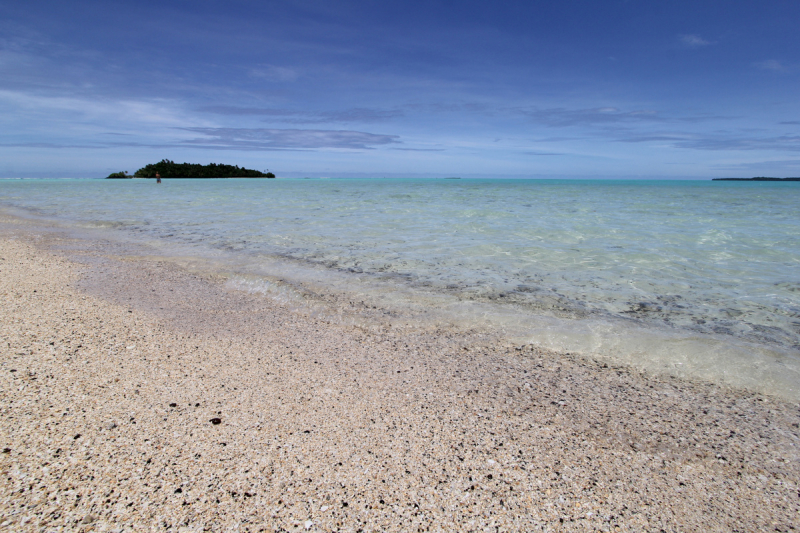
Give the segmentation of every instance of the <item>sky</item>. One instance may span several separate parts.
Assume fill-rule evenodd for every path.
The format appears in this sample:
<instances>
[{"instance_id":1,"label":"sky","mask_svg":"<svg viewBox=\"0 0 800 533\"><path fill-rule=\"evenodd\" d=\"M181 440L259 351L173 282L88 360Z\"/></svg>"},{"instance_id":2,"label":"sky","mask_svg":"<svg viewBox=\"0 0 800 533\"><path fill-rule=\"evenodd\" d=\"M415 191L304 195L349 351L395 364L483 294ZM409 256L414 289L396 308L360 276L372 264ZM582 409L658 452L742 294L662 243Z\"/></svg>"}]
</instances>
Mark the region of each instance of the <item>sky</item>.
<instances>
[{"instance_id":1,"label":"sky","mask_svg":"<svg viewBox=\"0 0 800 533\"><path fill-rule=\"evenodd\" d=\"M798 1L609 0L542 2L404 1L174 1L0 0L0 177L104 177L110 172L134 170L165 158L180 162L233 164L276 173L279 177L410 176L709 179L713 177L800 176L800 5Z\"/></svg>"}]
</instances>

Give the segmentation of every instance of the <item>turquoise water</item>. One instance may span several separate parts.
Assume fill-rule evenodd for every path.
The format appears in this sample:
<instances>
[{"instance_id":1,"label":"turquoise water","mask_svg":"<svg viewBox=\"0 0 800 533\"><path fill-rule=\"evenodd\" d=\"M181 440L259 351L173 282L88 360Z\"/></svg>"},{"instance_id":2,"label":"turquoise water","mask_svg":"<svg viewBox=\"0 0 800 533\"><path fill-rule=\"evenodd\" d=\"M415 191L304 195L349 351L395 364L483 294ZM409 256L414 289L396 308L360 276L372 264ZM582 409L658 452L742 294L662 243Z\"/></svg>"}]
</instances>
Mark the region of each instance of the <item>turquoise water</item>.
<instances>
[{"instance_id":1,"label":"turquoise water","mask_svg":"<svg viewBox=\"0 0 800 533\"><path fill-rule=\"evenodd\" d=\"M766 390L797 391L800 377L800 183L766 183L689 181L464 180L168 180L160 187L148 180L0 180L0 204L71 224L106 228L113 233L155 244L161 252L209 258L242 276L242 287L253 287L253 275L311 278L300 272L314 272L316 282L338 284L373 296L429 303L454 322L462 319L472 325L481 320L518 340Z\"/></svg>"}]
</instances>

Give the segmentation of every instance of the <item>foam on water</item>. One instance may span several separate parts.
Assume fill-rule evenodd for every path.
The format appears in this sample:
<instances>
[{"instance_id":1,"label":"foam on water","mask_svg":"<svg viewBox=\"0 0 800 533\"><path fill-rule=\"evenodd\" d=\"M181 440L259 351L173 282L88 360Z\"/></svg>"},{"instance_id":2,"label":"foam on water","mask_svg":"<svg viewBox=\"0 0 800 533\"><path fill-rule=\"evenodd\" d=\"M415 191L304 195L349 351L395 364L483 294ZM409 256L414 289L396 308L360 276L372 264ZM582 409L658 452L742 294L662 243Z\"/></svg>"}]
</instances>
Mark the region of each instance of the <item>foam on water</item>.
<instances>
[{"instance_id":1,"label":"foam on water","mask_svg":"<svg viewBox=\"0 0 800 533\"><path fill-rule=\"evenodd\" d=\"M162 254L196 258L211 268L235 274L230 284L301 304L305 299L291 284L324 287L367 299L386 308L405 309L402 316L498 329L513 339L562 350L591 354L653 369L681 373L800 398L800 200L800 183L520 180L375 180L167 180L159 187L149 180L28 180L0 183L0 203L83 226L97 228L151 244Z\"/></svg>"}]
</instances>

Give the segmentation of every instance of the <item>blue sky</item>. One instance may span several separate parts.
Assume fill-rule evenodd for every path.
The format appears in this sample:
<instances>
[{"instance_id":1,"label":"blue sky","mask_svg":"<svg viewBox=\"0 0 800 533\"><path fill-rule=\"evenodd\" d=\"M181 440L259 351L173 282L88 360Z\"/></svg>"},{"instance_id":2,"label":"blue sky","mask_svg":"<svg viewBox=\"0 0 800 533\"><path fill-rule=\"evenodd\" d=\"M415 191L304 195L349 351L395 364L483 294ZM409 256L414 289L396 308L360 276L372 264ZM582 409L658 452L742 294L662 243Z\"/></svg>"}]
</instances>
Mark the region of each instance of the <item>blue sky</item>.
<instances>
[{"instance_id":1,"label":"blue sky","mask_svg":"<svg viewBox=\"0 0 800 533\"><path fill-rule=\"evenodd\" d=\"M134 170L163 158L184 162L237 164L286 176L432 176L637 177L800 176L800 1L704 1L420 2L117 1L0 1L0 177L102 177L115 170Z\"/></svg>"}]
</instances>

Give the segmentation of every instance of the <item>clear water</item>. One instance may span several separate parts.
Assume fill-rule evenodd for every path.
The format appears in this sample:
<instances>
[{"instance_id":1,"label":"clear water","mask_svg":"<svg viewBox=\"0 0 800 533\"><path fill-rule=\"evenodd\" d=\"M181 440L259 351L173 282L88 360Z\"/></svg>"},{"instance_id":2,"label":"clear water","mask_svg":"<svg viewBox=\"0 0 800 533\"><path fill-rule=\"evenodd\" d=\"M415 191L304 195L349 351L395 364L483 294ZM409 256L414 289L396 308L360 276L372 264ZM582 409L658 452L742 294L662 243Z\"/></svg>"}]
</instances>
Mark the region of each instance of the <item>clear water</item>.
<instances>
[{"instance_id":1,"label":"clear water","mask_svg":"<svg viewBox=\"0 0 800 533\"><path fill-rule=\"evenodd\" d=\"M725 382L800 398L800 183L772 183L669 181L478 180L167 180L160 187L150 180L0 180L0 205L21 208L73 224L98 226L156 244L163 253L179 249L181 254L214 259L218 267L240 273L240 287L255 287L258 276L303 277L302 271L315 272L316 279L401 305L403 299L439 309L449 320L489 324L517 340Z\"/></svg>"}]
</instances>

